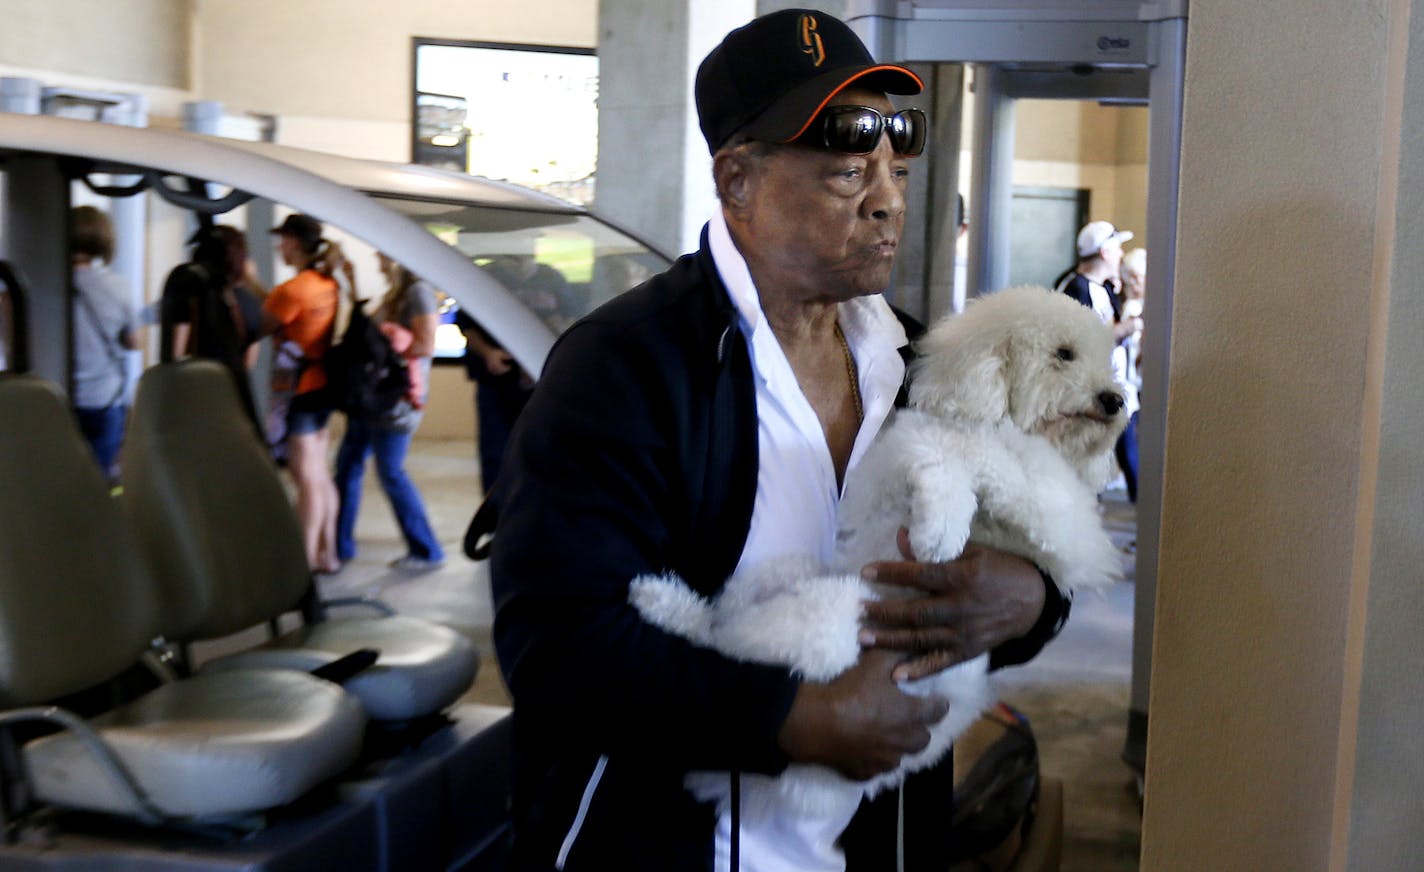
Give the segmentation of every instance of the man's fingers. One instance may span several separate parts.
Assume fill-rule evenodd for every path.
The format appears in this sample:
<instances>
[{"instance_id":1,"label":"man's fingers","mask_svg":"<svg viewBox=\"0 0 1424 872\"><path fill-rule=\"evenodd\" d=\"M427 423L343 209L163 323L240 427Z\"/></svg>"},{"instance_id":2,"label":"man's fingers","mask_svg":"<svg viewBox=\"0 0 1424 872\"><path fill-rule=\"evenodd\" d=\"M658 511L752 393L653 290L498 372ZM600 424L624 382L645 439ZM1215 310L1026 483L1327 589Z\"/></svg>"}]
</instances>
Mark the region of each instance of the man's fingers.
<instances>
[{"instance_id":1,"label":"man's fingers","mask_svg":"<svg viewBox=\"0 0 1424 872\"><path fill-rule=\"evenodd\" d=\"M911 562L892 561L867 564L862 571L862 577L870 581L932 593L946 593L954 590L960 582L962 570L955 562L932 564Z\"/></svg>"},{"instance_id":2,"label":"man's fingers","mask_svg":"<svg viewBox=\"0 0 1424 872\"><path fill-rule=\"evenodd\" d=\"M897 533L897 545L901 555L908 561L915 562L916 558L910 541L908 528L901 526Z\"/></svg>"},{"instance_id":3,"label":"man's fingers","mask_svg":"<svg viewBox=\"0 0 1424 872\"><path fill-rule=\"evenodd\" d=\"M915 681L935 674L960 662L964 659L955 651L947 649L938 649L897 666L892 674L897 682Z\"/></svg>"},{"instance_id":4,"label":"man's fingers","mask_svg":"<svg viewBox=\"0 0 1424 872\"><path fill-rule=\"evenodd\" d=\"M873 630L873 648L904 652L911 652L918 658L941 652L951 658L946 665L951 665L979 652L972 649L972 640L963 633L942 628L932 628L919 630Z\"/></svg>"},{"instance_id":5,"label":"man's fingers","mask_svg":"<svg viewBox=\"0 0 1424 872\"><path fill-rule=\"evenodd\" d=\"M882 600L865 602L863 613L877 638L881 635L880 626L898 629L930 628L952 626L963 620L963 614L946 602L923 599L904 600ZM886 645L877 641L882 648Z\"/></svg>"}]
</instances>

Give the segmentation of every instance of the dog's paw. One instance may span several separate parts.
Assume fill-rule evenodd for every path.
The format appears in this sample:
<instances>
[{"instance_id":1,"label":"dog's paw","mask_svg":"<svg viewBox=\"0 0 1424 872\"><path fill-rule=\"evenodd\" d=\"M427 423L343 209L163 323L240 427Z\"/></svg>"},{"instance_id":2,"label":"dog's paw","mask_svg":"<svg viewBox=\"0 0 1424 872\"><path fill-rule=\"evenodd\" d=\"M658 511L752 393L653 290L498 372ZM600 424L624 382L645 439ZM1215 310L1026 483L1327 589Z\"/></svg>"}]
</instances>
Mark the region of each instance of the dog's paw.
<instances>
[{"instance_id":1,"label":"dog's paw","mask_svg":"<svg viewBox=\"0 0 1424 872\"><path fill-rule=\"evenodd\" d=\"M967 524L961 527L947 522L943 516L923 519L917 519L908 525L908 533L911 547L918 561L935 563L953 560L962 553L969 536L970 528Z\"/></svg>"},{"instance_id":2,"label":"dog's paw","mask_svg":"<svg viewBox=\"0 0 1424 872\"><path fill-rule=\"evenodd\" d=\"M908 482L910 515L906 525L913 551L918 560L926 562L945 562L959 556L969 538L979 499L974 488L974 478L964 464L964 458L936 455L923 457L915 464Z\"/></svg>"},{"instance_id":3,"label":"dog's paw","mask_svg":"<svg viewBox=\"0 0 1424 872\"><path fill-rule=\"evenodd\" d=\"M932 492L924 488L916 488L915 503L907 528L911 547L917 559L923 562L942 562L955 559L961 554L971 534L977 502L972 492L961 490Z\"/></svg>"}]
</instances>

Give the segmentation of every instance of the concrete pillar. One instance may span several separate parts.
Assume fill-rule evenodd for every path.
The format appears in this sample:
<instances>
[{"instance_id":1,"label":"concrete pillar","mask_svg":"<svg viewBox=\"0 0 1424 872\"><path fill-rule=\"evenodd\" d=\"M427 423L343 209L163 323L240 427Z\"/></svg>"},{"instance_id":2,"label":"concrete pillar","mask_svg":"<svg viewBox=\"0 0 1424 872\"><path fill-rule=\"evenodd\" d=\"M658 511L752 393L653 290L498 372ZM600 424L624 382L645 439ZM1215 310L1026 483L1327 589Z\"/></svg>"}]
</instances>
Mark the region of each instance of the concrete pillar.
<instances>
[{"instance_id":1,"label":"concrete pillar","mask_svg":"<svg viewBox=\"0 0 1424 872\"><path fill-rule=\"evenodd\" d=\"M16 166L33 164L34 178L20 178L25 173L14 167L5 198L10 251L32 283L29 319L33 370L67 388L69 369L68 255L65 249L67 234L67 212L70 202L68 179L44 159L22 159ZM145 265L146 208L143 196L112 198L104 205L114 223L115 253L111 266L127 283L133 295L131 304L142 306ZM28 114L42 114L47 90L40 80L20 77L0 77L0 111ZM92 96L107 98L97 114L97 122L140 127L148 125L147 99L143 95L97 93ZM136 355L128 355L131 385L142 366ZM108 181L117 187L135 182L134 176L118 176ZM63 88L64 94L85 93Z\"/></svg>"},{"instance_id":2,"label":"concrete pillar","mask_svg":"<svg viewBox=\"0 0 1424 872\"><path fill-rule=\"evenodd\" d=\"M1014 156L1014 102L1001 84L1002 74L993 65L979 64L974 67L975 112L973 153L977 156L974 162L969 209L970 215L968 279L967 295L972 298L984 292L1002 289L1008 282L1009 247L1011 239L1012 175Z\"/></svg>"},{"instance_id":3,"label":"concrete pillar","mask_svg":"<svg viewBox=\"0 0 1424 872\"><path fill-rule=\"evenodd\" d=\"M1286 17L1270 4L1193 0L1184 98L1176 272L1166 412L1162 513L1141 867L1156 872L1211 870L1329 870L1333 872L1417 869L1424 846L1424 747L1418 628L1424 625L1424 518L1421 514L1424 353L1416 340L1424 319L1418 217L1424 205L1424 2L1402 0L1375 3L1369 15L1343 15L1333 0L1301 0Z\"/></svg>"},{"instance_id":4,"label":"concrete pillar","mask_svg":"<svg viewBox=\"0 0 1424 872\"><path fill-rule=\"evenodd\" d=\"M891 285L886 295L893 304L926 324L952 309L953 298L955 246L954 207L958 182L962 108L963 65L923 63L909 65L926 83L921 95L891 97L897 108L917 107L926 113L931 131L925 153L910 162L911 172L906 195L906 219Z\"/></svg>"},{"instance_id":5,"label":"concrete pillar","mask_svg":"<svg viewBox=\"0 0 1424 872\"><path fill-rule=\"evenodd\" d=\"M132 305L140 310L146 303L148 208L147 195L138 195L112 198L109 202L109 211L115 227L115 255L112 267L115 272L123 276L129 287ZM148 101L144 95L125 95L125 99L101 112L103 122L136 127L146 127L148 123ZM144 362L140 354L128 354L127 361L130 390L135 386L142 372ZM136 183L140 177L133 175L117 175L110 180L116 186L124 186Z\"/></svg>"},{"instance_id":6,"label":"concrete pillar","mask_svg":"<svg viewBox=\"0 0 1424 872\"><path fill-rule=\"evenodd\" d=\"M760 16L788 9L808 9L823 13L845 20L847 12L848 0L757 0L755 7L755 14Z\"/></svg>"},{"instance_id":7,"label":"concrete pillar","mask_svg":"<svg viewBox=\"0 0 1424 872\"><path fill-rule=\"evenodd\" d=\"M847 5L846 0L823 0L819 2L803 0L756 0L756 15L764 15L787 9L811 9L844 19Z\"/></svg>"},{"instance_id":8,"label":"concrete pillar","mask_svg":"<svg viewBox=\"0 0 1424 872\"><path fill-rule=\"evenodd\" d=\"M1418 633L1424 622L1424 587L1418 583L1424 560L1424 518L1418 510L1424 489L1424 456L1418 434L1424 421L1424 394L1417 387L1424 372L1424 352L1416 338L1424 321L1424 248L1418 245L1418 216L1424 204L1424 6L1417 2L1392 2L1385 140L1381 170L1380 238L1393 244L1388 263L1380 264L1374 284L1383 335L1374 345L1366 389L1366 445L1373 448L1364 465L1359 510L1369 526L1367 583L1352 598L1351 636L1347 644L1346 703L1354 708L1343 719L1341 754L1351 758L1338 779L1349 787L1336 808L1337 833L1348 831L1348 842L1335 844L1334 867L1359 872L1383 872L1415 866L1424 854L1424 790L1424 732L1424 697L1418 693Z\"/></svg>"},{"instance_id":9,"label":"concrete pillar","mask_svg":"<svg viewBox=\"0 0 1424 872\"><path fill-rule=\"evenodd\" d=\"M28 283L26 329L32 372L67 391L71 390L72 318L68 247L69 181L52 159L42 156L18 156L6 164L7 180L3 205L4 234L0 257L10 261Z\"/></svg>"},{"instance_id":10,"label":"concrete pillar","mask_svg":"<svg viewBox=\"0 0 1424 872\"><path fill-rule=\"evenodd\" d=\"M666 253L674 255L695 249L699 230L716 205L710 158L697 124L693 92L694 74L702 58L726 32L753 18L754 0L696 0L651 4L636 0L599 0L599 156L595 205L601 213L639 234Z\"/></svg>"},{"instance_id":11,"label":"concrete pillar","mask_svg":"<svg viewBox=\"0 0 1424 872\"><path fill-rule=\"evenodd\" d=\"M846 1L796 2L789 0L680 0L652 5L641 0L599 0L599 149L595 205L599 212L673 256L696 248L701 227L716 207L710 157L698 127L693 91L696 70L702 59L727 32L759 15L785 8L811 8L841 17L845 13Z\"/></svg>"},{"instance_id":12,"label":"concrete pillar","mask_svg":"<svg viewBox=\"0 0 1424 872\"><path fill-rule=\"evenodd\" d=\"M42 105L42 85L38 80L22 77L0 77L0 112L35 115L40 114ZM6 209L0 208L0 242L4 239ZM4 203L7 196L4 186L4 176L0 174L0 203Z\"/></svg>"}]
</instances>

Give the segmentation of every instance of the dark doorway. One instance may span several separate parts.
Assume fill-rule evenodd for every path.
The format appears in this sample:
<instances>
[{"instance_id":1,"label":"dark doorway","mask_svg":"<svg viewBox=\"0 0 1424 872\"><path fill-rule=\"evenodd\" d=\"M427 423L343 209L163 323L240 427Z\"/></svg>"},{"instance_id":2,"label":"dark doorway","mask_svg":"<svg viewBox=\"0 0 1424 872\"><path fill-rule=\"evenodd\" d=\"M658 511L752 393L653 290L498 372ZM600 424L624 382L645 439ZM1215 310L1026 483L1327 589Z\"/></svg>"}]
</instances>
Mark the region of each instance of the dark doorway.
<instances>
[{"instance_id":1,"label":"dark doorway","mask_svg":"<svg viewBox=\"0 0 1424 872\"><path fill-rule=\"evenodd\" d=\"M1009 273L1010 285L1031 284L1051 286L1055 278L1076 263L1076 237L1078 230L1088 221L1090 192L1085 189L1016 186L1013 191L1011 218Z\"/></svg>"}]
</instances>

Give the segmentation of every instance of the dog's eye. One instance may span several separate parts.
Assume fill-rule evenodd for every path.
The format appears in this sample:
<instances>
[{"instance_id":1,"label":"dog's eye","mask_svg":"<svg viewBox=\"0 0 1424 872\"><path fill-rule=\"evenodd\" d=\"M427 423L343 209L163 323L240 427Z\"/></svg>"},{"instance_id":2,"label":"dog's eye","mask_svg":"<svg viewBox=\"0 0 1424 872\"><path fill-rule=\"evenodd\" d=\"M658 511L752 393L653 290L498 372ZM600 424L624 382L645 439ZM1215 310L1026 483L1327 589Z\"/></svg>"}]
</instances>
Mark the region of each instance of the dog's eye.
<instances>
[{"instance_id":1,"label":"dog's eye","mask_svg":"<svg viewBox=\"0 0 1424 872\"><path fill-rule=\"evenodd\" d=\"M1072 347L1068 346L1060 346L1056 351L1056 356L1060 361L1070 362L1076 359L1076 353Z\"/></svg>"}]
</instances>

